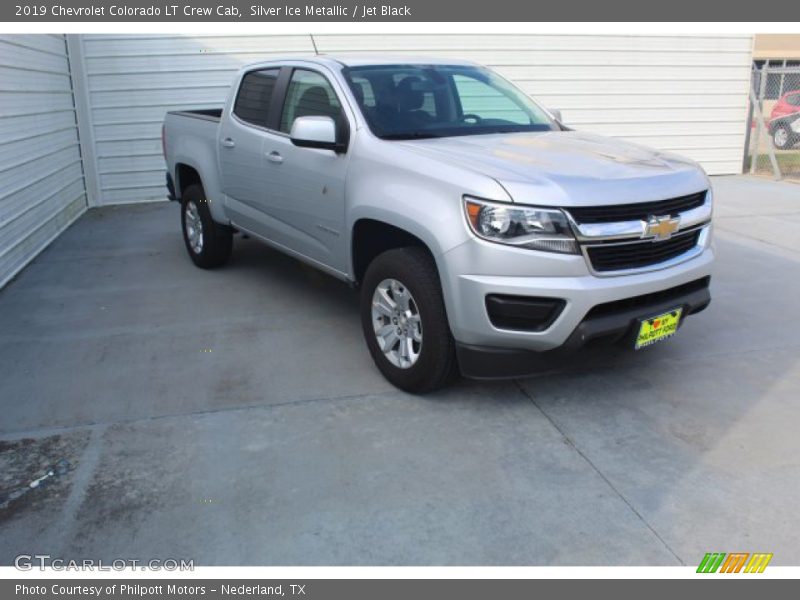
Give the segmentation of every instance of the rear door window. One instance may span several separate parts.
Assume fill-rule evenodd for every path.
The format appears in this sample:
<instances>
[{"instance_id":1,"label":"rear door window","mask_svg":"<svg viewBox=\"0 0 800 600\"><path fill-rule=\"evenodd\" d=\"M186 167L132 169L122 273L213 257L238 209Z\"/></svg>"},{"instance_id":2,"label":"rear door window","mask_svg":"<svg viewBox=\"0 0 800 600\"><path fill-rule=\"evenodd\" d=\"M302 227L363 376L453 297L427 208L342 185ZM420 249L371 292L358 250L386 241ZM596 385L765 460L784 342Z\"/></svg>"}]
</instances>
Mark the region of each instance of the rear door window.
<instances>
[{"instance_id":1,"label":"rear door window","mask_svg":"<svg viewBox=\"0 0 800 600\"><path fill-rule=\"evenodd\" d=\"M280 69L276 68L249 72L243 77L234 105L233 111L236 116L245 122L263 127L267 125L270 106Z\"/></svg>"}]
</instances>

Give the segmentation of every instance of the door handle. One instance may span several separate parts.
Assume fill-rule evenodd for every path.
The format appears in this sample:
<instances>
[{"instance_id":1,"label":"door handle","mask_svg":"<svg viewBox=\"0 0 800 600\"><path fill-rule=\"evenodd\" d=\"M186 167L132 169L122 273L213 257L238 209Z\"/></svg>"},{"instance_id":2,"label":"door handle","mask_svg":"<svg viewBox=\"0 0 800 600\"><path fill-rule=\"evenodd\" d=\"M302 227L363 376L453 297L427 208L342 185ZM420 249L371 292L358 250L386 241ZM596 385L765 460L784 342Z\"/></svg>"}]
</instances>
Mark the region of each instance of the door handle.
<instances>
[{"instance_id":1,"label":"door handle","mask_svg":"<svg viewBox=\"0 0 800 600\"><path fill-rule=\"evenodd\" d=\"M271 162L278 164L282 163L284 159L283 158L277 151L272 151L266 155L266 158Z\"/></svg>"},{"instance_id":2,"label":"door handle","mask_svg":"<svg viewBox=\"0 0 800 600\"><path fill-rule=\"evenodd\" d=\"M235 147L235 142L232 138L228 137L227 137L220 140L220 144L224 147L229 148L231 148Z\"/></svg>"}]
</instances>

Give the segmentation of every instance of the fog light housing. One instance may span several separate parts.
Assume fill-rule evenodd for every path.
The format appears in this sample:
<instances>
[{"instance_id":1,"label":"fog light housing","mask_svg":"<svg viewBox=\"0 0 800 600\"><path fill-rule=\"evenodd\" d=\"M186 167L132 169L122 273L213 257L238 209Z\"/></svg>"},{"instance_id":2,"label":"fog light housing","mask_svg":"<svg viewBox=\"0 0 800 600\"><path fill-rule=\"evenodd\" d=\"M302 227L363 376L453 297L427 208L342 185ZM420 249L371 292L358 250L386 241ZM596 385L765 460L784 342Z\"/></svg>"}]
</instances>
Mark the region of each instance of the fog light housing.
<instances>
[{"instance_id":1,"label":"fog light housing","mask_svg":"<svg viewBox=\"0 0 800 600\"><path fill-rule=\"evenodd\" d=\"M535 297L491 294L486 296L486 308L490 321L494 327L501 329L536 332L543 331L550 327L562 312L566 304L565 300L557 298Z\"/></svg>"}]
</instances>

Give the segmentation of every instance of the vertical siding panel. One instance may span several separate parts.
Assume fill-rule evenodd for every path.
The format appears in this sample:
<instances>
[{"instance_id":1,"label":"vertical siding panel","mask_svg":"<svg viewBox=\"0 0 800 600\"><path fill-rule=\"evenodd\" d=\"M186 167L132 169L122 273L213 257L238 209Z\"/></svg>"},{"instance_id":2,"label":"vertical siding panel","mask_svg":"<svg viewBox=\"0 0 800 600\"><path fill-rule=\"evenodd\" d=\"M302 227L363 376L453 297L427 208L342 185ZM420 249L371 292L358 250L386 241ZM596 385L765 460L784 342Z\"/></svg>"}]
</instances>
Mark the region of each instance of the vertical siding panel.
<instances>
[{"instance_id":1,"label":"vertical siding panel","mask_svg":"<svg viewBox=\"0 0 800 600\"><path fill-rule=\"evenodd\" d=\"M86 209L86 200L66 45L63 36L29 35L0 35L0 288L4 285Z\"/></svg>"}]
</instances>

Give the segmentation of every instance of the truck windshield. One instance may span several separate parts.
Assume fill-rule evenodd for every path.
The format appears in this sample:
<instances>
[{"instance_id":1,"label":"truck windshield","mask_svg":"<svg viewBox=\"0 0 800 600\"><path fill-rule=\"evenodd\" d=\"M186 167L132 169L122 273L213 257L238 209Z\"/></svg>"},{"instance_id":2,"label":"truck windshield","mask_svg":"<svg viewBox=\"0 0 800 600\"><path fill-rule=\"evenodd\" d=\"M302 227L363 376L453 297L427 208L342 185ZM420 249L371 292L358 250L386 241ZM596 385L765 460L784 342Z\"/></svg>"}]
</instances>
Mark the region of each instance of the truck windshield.
<instances>
[{"instance_id":1,"label":"truck windshield","mask_svg":"<svg viewBox=\"0 0 800 600\"><path fill-rule=\"evenodd\" d=\"M344 68L344 75L373 133L384 139L413 139L483 134L559 130L558 126L543 109L509 83L489 70L475 66L402 64L398 65L373 65Z\"/></svg>"}]
</instances>

